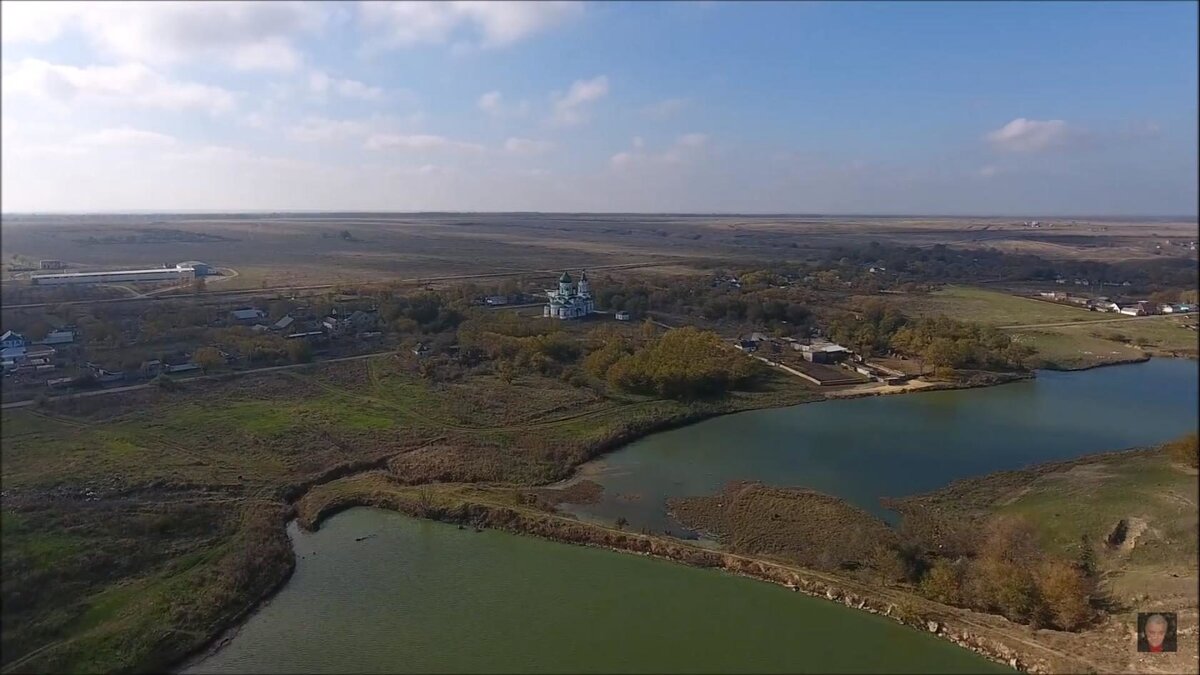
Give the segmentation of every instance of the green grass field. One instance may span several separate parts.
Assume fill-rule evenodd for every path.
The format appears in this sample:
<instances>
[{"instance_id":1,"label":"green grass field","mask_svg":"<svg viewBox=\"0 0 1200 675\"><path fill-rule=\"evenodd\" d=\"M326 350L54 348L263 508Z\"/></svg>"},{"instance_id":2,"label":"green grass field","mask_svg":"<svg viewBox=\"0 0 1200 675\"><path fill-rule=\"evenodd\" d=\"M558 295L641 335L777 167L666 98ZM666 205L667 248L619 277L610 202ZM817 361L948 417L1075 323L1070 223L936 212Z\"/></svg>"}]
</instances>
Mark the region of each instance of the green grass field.
<instances>
[{"instance_id":1,"label":"green grass field","mask_svg":"<svg viewBox=\"0 0 1200 675\"><path fill-rule=\"evenodd\" d=\"M900 303L901 311L918 316L933 316L944 315L959 320L972 321L993 325L1020 325L1077 321L1084 322L1107 318L1112 316L1074 307L1020 297L1006 293L964 286L948 286L930 294L906 296Z\"/></svg>"}]
</instances>

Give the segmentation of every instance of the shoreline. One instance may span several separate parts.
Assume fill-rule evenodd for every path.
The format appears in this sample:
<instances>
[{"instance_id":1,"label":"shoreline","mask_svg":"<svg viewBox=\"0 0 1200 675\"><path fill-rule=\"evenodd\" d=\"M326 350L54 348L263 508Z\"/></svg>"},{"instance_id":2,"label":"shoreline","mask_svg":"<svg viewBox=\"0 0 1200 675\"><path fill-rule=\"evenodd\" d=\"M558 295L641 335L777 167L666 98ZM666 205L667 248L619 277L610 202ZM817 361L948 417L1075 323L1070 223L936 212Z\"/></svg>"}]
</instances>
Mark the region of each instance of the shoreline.
<instances>
[{"instance_id":1,"label":"shoreline","mask_svg":"<svg viewBox=\"0 0 1200 675\"><path fill-rule=\"evenodd\" d=\"M315 512L297 515L298 527L315 532L325 521L343 511L363 507L394 511L410 517L502 531L518 536L531 536L558 543L599 548L622 554L644 556L697 568L706 568L777 585L815 598L831 601L852 609L880 615L920 632L926 632L1019 672L1043 674L1057 671L1047 658L1008 644L977 619L1013 626L1005 619L939 604L899 588L879 587L831 574L761 558L701 547L687 541L614 529L556 514L518 510L510 507L467 501L453 508L428 510L400 495L360 494L323 503ZM1053 656L1054 650L1034 643L1024 643Z\"/></svg>"},{"instance_id":2,"label":"shoreline","mask_svg":"<svg viewBox=\"0 0 1200 675\"><path fill-rule=\"evenodd\" d=\"M1024 373L1002 374L999 380L930 383L926 386L911 388L884 385L881 390L826 392L821 397L806 401L729 410L703 410L624 432L599 444L584 461L574 467L569 476L554 482L526 487L546 489L563 489L595 475L588 467L593 466L605 456L653 434L678 428L720 416L755 410L781 408L842 399L991 387L1037 378L1037 370ZM977 636L965 627L952 629L942 621L933 621L941 627L934 631L920 621L909 622L895 615L895 602L881 607L870 607L855 593L849 593L856 601L844 603L854 608L882 614L919 630L924 629L997 662L1026 672L1039 673L1053 672L1043 662L1015 648L989 643L987 638ZM315 488L332 481L347 480L370 473L377 467L365 467L360 471L336 471L337 467L318 478L292 487L300 489L283 494L291 515L280 522L285 531L291 520L297 520L300 527L314 530L322 521L342 510L359 506L391 509L414 517L429 518L417 510L424 507L411 503L404 507L382 495L359 497L357 501L326 505L311 522L311 526L296 513L297 505L310 496ZM232 636L250 613L269 601L290 579L295 568L294 554L288 570L272 589L230 618L216 624L213 635L196 648L181 655L170 668L171 673L202 660L222 642ZM768 561L730 554L677 539L623 532L597 524L562 515L547 514L581 527L659 542L659 546L683 547L693 552L753 562L771 569L787 570L790 574L828 579L834 576ZM517 529L484 525L521 535L534 536L569 544L598 546L618 552L651 555L678 563L698 566L688 560L688 556L673 557L665 554L647 553L632 545L623 548L547 535L536 528ZM778 584L831 600L838 600L846 595L846 591L830 592L831 585L818 593L795 582L790 586L774 577L752 574L735 565L733 567L719 566L724 571ZM1139 359L1101 364L1073 369L1041 369L1059 372L1075 372L1100 367L1141 363L1151 360L1151 355ZM842 583L860 587L859 592L905 593L899 590L866 588L860 582L846 581ZM937 604L906 592L907 599L931 605ZM952 613L969 610L940 606L939 611ZM467 504L484 510L496 508L478 504ZM1053 651L1035 643L1026 644ZM499 507L511 513L512 509Z\"/></svg>"}]
</instances>

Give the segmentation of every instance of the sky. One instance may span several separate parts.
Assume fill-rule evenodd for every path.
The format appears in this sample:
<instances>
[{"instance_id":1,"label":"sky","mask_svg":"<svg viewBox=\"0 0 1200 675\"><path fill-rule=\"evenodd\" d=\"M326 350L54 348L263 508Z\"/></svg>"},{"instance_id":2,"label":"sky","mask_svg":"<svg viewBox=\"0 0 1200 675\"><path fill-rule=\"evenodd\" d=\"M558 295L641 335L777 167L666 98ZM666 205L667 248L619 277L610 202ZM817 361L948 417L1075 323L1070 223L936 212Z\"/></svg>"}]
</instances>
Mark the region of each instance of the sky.
<instances>
[{"instance_id":1,"label":"sky","mask_svg":"<svg viewBox=\"0 0 1200 675\"><path fill-rule=\"evenodd\" d=\"M635 2L92 3L4 1L1 6L2 164L0 211L15 212L305 210L346 211L506 211L1011 215L1195 215L1198 210L1197 3Z\"/></svg>"}]
</instances>

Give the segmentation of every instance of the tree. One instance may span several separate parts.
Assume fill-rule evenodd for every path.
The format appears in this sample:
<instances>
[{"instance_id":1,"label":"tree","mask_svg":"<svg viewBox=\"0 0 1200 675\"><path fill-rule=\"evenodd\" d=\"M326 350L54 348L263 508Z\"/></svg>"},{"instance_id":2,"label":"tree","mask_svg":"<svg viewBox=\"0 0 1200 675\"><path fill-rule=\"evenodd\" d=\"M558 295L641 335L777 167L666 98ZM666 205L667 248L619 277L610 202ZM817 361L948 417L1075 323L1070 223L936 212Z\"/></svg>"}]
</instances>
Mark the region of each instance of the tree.
<instances>
[{"instance_id":1,"label":"tree","mask_svg":"<svg viewBox=\"0 0 1200 675\"><path fill-rule=\"evenodd\" d=\"M218 349L211 347L202 347L195 350L192 359L205 373L224 365L225 361Z\"/></svg>"},{"instance_id":2,"label":"tree","mask_svg":"<svg viewBox=\"0 0 1200 675\"><path fill-rule=\"evenodd\" d=\"M312 350L310 345L305 339L294 339L288 340L285 348L289 359L294 363L302 363L312 361Z\"/></svg>"},{"instance_id":3,"label":"tree","mask_svg":"<svg viewBox=\"0 0 1200 675\"><path fill-rule=\"evenodd\" d=\"M192 281L191 288L193 293L203 293L206 289L206 279L202 276L195 276Z\"/></svg>"},{"instance_id":4,"label":"tree","mask_svg":"<svg viewBox=\"0 0 1200 675\"><path fill-rule=\"evenodd\" d=\"M1093 581L1080 569L1068 562L1056 559L1043 562L1037 576L1037 584L1040 598L1044 604L1044 618L1062 630L1075 630L1083 626L1091 619L1092 613L1090 602L1095 587Z\"/></svg>"},{"instance_id":5,"label":"tree","mask_svg":"<svg viewBox=\"0 0 1200 675\"><path fill-rule=\"evenodd\" d=\"M920 584L921 592L926 596L939 602L950 604L960 604L963 600L962 594L965 574L964 565L939 558L933 565Z\"/></svg>"}]
</instances>

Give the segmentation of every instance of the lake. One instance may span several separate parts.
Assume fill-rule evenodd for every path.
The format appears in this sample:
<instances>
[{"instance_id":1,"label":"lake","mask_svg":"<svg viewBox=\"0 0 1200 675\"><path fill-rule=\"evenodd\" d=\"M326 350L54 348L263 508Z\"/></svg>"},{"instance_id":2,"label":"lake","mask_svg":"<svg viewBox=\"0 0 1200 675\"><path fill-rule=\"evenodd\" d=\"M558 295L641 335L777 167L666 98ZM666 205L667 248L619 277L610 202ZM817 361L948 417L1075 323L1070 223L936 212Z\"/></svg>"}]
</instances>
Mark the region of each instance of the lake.
<instances>
[{"instance_id":1,"label":"lake","mask_svg":"<svg viewBox=\"0 0 1200 675\"><path fill-rule=\"evenodd\" d=\"M294 672L907 672L934 673L1011 672L968 651L885 618L793 592L772 584L654 559L545 541L496 531L477 531L360 507L331 517L316 534L289 528L297 555L296 573L286 586L248 620L226 647L186 670L191 673Z\"/></svg>"},{"instance_id":2,"label":"lake","mask_svg":"<svg viewBox=\"0 0 1200 675\"><path fill-rule=\"evenodd\" d=\"M481 533L371 509L356 509L334 516L315 534L289 527L298 558L295 575L276 597L254 614L226 646L187 672L996 672L1004 669L961 648L879 617L752 580L652 559L487 531ZM584 473L606 487L600 503L570 507L582 517L609 522L622 515L636 527L680 530L663 512L668 496L709 494L731 479L757 479L778 485L805 486L840 496L883 516L877 498L933 490L957 478L1167 440L1197 429L1197 362L1156 359L1146 363L1071 373L1042 372L1036 380L989 388L834 401L724 416L643 439L590 465Z\"/></svg>"},{"instance_id":3,"label":"lake","mask_svg":"<svg viewBox=\"0 0 1200 675\"><path fill-rule=\"evenodd\" d=\"M642 439L583 467L579 473L606 488L599 503L563 507L584 519L610 524L622 516L635 528L679 532L683 529L664 513L667 497L712 494L733 479L759 480L779 486L801 486L838 496L891 521L893 514L879 505L879 497L908 495L937 489L956 479L1099 452L1157 443L1197 430L1197 361L1177 359L1154 359L1144 363L1073 372L1040 371L1035 379L995 387L840 400L727 415Z\"/></svg>"}]
</instances>

